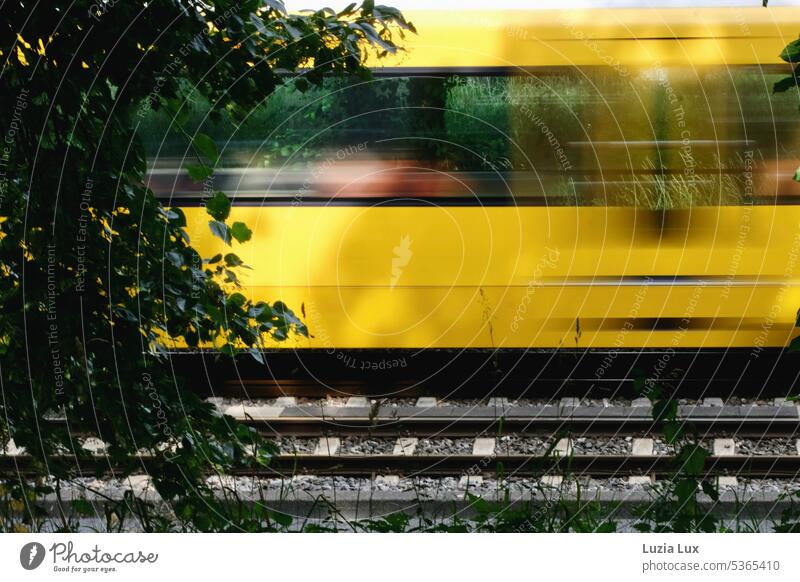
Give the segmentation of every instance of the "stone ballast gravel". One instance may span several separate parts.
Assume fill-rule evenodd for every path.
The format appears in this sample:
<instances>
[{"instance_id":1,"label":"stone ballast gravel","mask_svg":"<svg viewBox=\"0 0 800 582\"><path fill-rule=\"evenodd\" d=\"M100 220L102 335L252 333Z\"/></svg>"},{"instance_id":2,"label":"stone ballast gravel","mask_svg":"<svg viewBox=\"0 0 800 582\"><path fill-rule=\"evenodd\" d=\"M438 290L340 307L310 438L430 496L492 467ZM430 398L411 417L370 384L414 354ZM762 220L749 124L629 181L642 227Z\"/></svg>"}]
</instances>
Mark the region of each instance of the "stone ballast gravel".
<instances>
[{"instance_id":1,"label":"stone ballast gravel","mask_svg":"<svg viewBox=\"0 0 800 582\"><path fill-rule=\"evenodd\" d=\"M780 439L766 438L764 439L738 439L736 442L736 454L741 455L798 455L796 439Z\"/></svg>"},{"instance_id":2,"label":"stone ballast gravel","mask_svg":"<svg viewBox=\"0 0 800 582\"><path fill-rule=\"evenodd\" d=\"M382 438L347 437L342 439L339 450L339 454L358 454L367 455L392 454L396 439Z\"/></svg>"},{"instance_id":3,"label":"stone ballast gravel","mask_svg":"<svg viewBox=\"0 0 800 582\"><path fill-rule=\"evenodd\" d=\"M279 446L281 454L312 454L314 451L318 442L318 439L312 438L288 437L284 437L279 440Z\"/></svg>"},{"instance_id":4,"label":"stone ballast gravel","mask_svg":"<svg viewBox=\"0 0 800 582\"><path fill-rule=\"evenodd\" d=\"M281 478L261 478L240 476L208 479L208 485L217 490L222 486L245 494L260 491L292 490L329 492L334 491L417 491L426 496L464 491L464 483L457 477L433 477L401 478L397 484L378 479L331 476L298 475ZM131 488L127 483L114 479L76 478L65 489L64 494L68 500L96 490L113 499L122 497L123 492ZM625 478L614 477L605 479L583 478L565 480L561 487L568 491L575 491L579 486L583 492L603 490L629 490L649 488L649 485L632 484ZM480 484L474 483L469 486L471 491L481 490L485 492L500 491L506 488L516 491L538 491L543 488L539 479L510 477L501 481L487 475ZM789 479L753 479L739 478L737 486L738 491L769 493L795 492L800 490L800 481Z\"/></svg>"},{"instance_id":5,"label":"stone ballast gravel","mask_svg":"<svg viewBox=\"0 0 800 582\"><path fill-rule=\"evenodd\" d=\"M502 435L496 441L496 452L502 454L508 454L543 455L551 444L547 439L532 436L520 435Z\"/></svg>"},{"instance_id":6,"label":"stone ballast gravel","mask_svg":"<svg viewBox=\"0 0 800 582\"><path fill-rule=\"evenodd\" d=\"M586 499L600 491L628 492L633 491L651 491L653 484L631 483L626 477L596 478L576 478L566 479L559 485L545 485L539 479L512 477L501 480L488 476L479 481L472 481L468 484L458 477L429 477L403 478L394 483L380 479L376 479L335 476L317 476L303 475L281 479L277 478L267 479L235 478L237 490L244 492L263 490L292 490L308 492L357 491L363 492L380 491L415 492L422 497L433 498L450 493L463 495L468 486L469 492L480 495L502 492L507 489L512 493L530 493L560 490L573 493L580 489L582 497ZM800 482L791 480L767 479L762 480L739 478L736 488L738 492L759 493L779 493L800 491ZM662 482L656 480L656 488Z\"/></svg>"},{"instance_id":7,"label":"stone ballast gravel","mask_svg":"<svg viewBox=\"0 0 800 582\"><path fill-rule=\"evenodd\" d=\"M618 437L577 437L570 440L574 455L631 455L633 436L620 436ZM552 438L518 434L507 434L495 438L495 453L499 455L544 455L553 444ZM736 455L798 455L797 443L795 438L771 439L738 439L736 441ZM396 439L391 437L342 436L338 454L366 455L393 454ZM414 455L472 455L474 439L470 437L460 438L435 437L419 439ZM318 438L284 437L278 440L282 454L313 454ZM654 455L669 455L676 453L676 446L667 444L663 437L654 437ZM713 439L700 440L700 445L706 448L709 452L713 452Z\"/></svg>"},{"instance_id":8,"label":"stone ballast gravel","mask_svg":"<svg viewBox=\"0 0 800 582\"><path fill-rule=\"evenodd\" d=\"M533 407L550 406L561 407L561 397L545 399L541 398L535 399L533 398L507 399L506 404L509 407ZM500 404L490 404L487 398L481 399L445 399L440 401L439 406L454 406L468 408L500 407ZM581 399L579 405L583 407L597 407L601 408L610 406L621 407L631 405L631 399Z\"/></svg>"},{"instance_id":9,"label":"stone ballast gravel","mask_svg":"<svg viewBox=\"0 0 800 582\"><path fill-rule=\"evenodd\" d=\"M425 438L419 440L415 451L415 455L468 455L472 454L474 439L470 438Z\"/></svg>"},{"instance_id":10,"label":"stone ballast gravel","mask_svg":"<svg viewBox=\"0 0 800 582\"><path fill-rule=\"evenodd\" d=\"M798 454L797 447L797 442L795 438L786 438L778 439L774 438L754 439L747 439L741 438L735 440L735 455L788 455L793 456ZM677 451L675 445L668 445L661 437L654 439L654 454L661 455L673 454ZM700 441L700 445L713 454L713 439Z\"/></svg>"},{"instance_id":11,"label":"stone ballast gravel","mask_svg":"<svg viewBox=\"0 0 800 582\"><path fill-rule=\"evenodd\" d=\"M600 455L627 455L631 453L632 447L632 437L629 436L625 437L615 437L599 439L597 438L579 437L572 440L573 454Z\"/></svg>"},{"instance_id":12,"label":"stone ballast gravel","mask_svg":"<svg viewBox=\"0 0 800 582\"><path fill-rule=\"evenodd\" d=\"M669 444L662 438L658 437L653 439L654 443L653 450L653 455L669 455L674 454L681 448L682 443L678 442L678 443ZM707 440L700 440L697 444L711 453L713 452L713 439Z\"/></svg>"}]
</instances>

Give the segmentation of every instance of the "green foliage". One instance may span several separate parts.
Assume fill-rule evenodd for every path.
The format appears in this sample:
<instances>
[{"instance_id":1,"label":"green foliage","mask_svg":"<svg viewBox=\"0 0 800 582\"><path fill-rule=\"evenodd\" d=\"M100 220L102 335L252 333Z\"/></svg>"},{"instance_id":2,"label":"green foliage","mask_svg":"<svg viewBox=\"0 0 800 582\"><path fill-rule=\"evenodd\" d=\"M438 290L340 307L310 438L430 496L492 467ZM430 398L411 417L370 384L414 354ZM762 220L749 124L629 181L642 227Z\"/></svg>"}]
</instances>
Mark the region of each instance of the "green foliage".
<instances>
[{"instance_id":1,"label":"green foliage","mask_svg":"<svg viewBox=\"0 0 800 582\"><path fill-rule=\"evenodd\" d=\"M320 86L312 85L298 89L296 83L283 86L267 99L255 106L241 122L225 118L212 119L213 103L193 93L184 105L185 125L189 136L201 131L225 146L220 153L219 166L251 166L256 163L276 167L299 166L324 160L332 149L368 141L373 149L382 138L394 138L405 133L413 123L418 111L408 107L413 103L408 98L410 78L380 78L365 80L359 77L325 77ZM192 140L176 129L169 111L163 110L148 112L138 124L137 131L151 156L160 160L170 159L177 164L192 147Z\"/></svg>"},{"instance_id":2,"label":"green foliage","mask_svg":"<svg viewBox=\"0 0 800 582\"><path fill-rule=\"evenodd\" d=\"M705 462L710 452L698 443L699 439L689 423L678 416L679 411L678 402L668 394L664 387L639 377L635 381L636 388L651 401L653 419L661 427L667 443L675 447L675 473L668 479L661 482L656 488L657 497L653 502L645 504L635 510L638 520L634 526L637 530L647 532L718 532L721 526L713 513L705 508L699 497L701 491L715 502L720 498L716 484L705 477Z\"/></svg>"},{"instance_id":3,"label":"green foliage","mask_svg":"<svg viewBox=\"0 0 800 582\"><path fill-rule=\"evenodd\" d=\"M219 158L219 153L215 143L207 134L198 133L193 138L193 145L212 165L216 164Z\"/></svg>"},{"instance_id":4,"label":"green foliage","mask_svg":"<svg viewBox=\"0 0 800 582\"><path fill-rule=\"evenodd\" d=\"M244 223L240 222L234 222L231 228L231 236L240 243L243 243L247 241L251 238L252 232Z\"/></svg>"},{"instance_id":5,"label":"green foliage","mask_svg":"<svg viewBox=\"0 0 800 582\"><path fill-rule=\"evenodd\" d=\"M782 78L773 84L773 93L781 93L793 88L797 87L800 74L800 65L797 65L790 76ZM796 40L786 47L780 56L784 60L793 65L797 63L800 56L800 40Z\"/></svg>"},{"instance_id":6,"label":"green foliage","mask_svg":"<svg viewBox=\"0 0 800 582\"><path fill-rule=\"evenodd\" d=\"M217 191L215 195L206 202L206 210L216 221L224 221L229 217L231 206L231 201L224 192Z\"/></svg>"},{"instance_id":7,"label":"green foliage","mask_svg":"<svg viewBox=\"0 0 800 582\"><path fill-rule=\"evenodd\" d=\"M134 126L149 110L167 111L175 128L185 132L187 89L211 103L210 117L240 119L283 84L319 85L326 74L368 74L363 64L367 51L393 52L392 30L413 30L396 10L367 3L338 14L328 9L296 15L287 14L281 2L253 0L142 0L104 4L80 0L71 4L6 1L0 8L0 46L4 62L0 75L0 130L5 134L0 181L0 369L3 397L0 401L0 445L12 440L32 456L34 473L70 480L90 454L81 444L93 436L107 443L107 457L120 476L142 468L152 475L158 492L182 521L202 530L226 530L232 523L204 482L208 472L265 464L275 448L247 427L238 425L187 390L170 365L168 350L174 339L192 347L214 345L227 356L245 350L261 360L258 348L267 337L278 341L308 330L284 303L252 303L236 290L242 261L233 253L204 260L191 245L181 209L163 207L143 185L147 158ZM231 245L249 240L252 232L242 223L227 224L230 202L217 192L209 209L212 231ZM198 163L188 169L196 181L211 177L220 152L210 137L200 133L188 136ZM39 494L24 482L11 492L19 503ZM138 450L156 455L145 467L134 459ZM33 502L24 505L30 523L38 517ZM315 66L294 77L286 75L312 62Z\"/></svg>"},{"instance_id":8,"label":"green foliage","mask_svg":"<svg viewBox=\"0 0 800 582\"><path fill-rule=\"evenodd\" d=\"M580 483L575 482L575 493L569 496L565 489L554 490L536 489L530 491L530 500L512 500L508 489L501 489L495 499L488 499L468 493L464 497L467 508L456 508L440 517L432 517L424 512L422 499L416 513L397 512L379 518L356 520L347 520L325 499L319 499L320 506L329 508L327 516L315 523L298 524L296 531L315 532L337 532L341 531L385 533L464 533L468 532L487 533L609 533L617 530L614 518L619 504L602 504L598 499L582 499Z\"/></svg>"},{"instance_id":9,"label":"green foliage","mask_svg":"<svg viewBox=\"0 0 800 582\"><path fill-rule=\"evenodd\" d=\"M789 507L782 512L779 521L775 524L774 531L781 533L800 533L800 491L795 491L791 493L783 495L782 499L789 502Z\"/></svg>"},{"instance_id":10,"label":"green foliage","mask_svg":"<svg viewBox=\"0 0 800 582\"><path fill-rule=\"evenodd\" d=\"M197 165L193 164L186 167L189 174L192 179L198 182L202 182L209 178L213 174L213 170L207 166L201 165Z\"/></svg>"},{"instance_id":11,"label":"green foliage","mask_svg":"<svg viewBox=\"0 0 800 582\"><path fill-rule=\"evenodd\" d=\"M786 62L792 64L800 62L800 39L799 39L792 42L784 48L784 50L780 54L780 58Z\"/></svg>"}]
</instances>

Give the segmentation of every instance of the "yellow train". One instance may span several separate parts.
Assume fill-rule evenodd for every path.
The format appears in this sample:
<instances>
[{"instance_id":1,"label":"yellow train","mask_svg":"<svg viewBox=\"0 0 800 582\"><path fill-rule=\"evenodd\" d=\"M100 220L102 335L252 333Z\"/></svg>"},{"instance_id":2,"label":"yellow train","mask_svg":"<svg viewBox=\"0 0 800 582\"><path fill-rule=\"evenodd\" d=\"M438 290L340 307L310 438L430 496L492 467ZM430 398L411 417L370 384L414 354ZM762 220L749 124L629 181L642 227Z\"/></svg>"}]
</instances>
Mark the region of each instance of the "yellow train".
<instances>
[{"instance_id":1,"label":"yellow train","mask_svg":"<svg viewBox=\"0 0 800 582\"><path fill-rule=\"evenodd\" d=\"M332 82L319 90L277 99L284 114L258 113L247 136L241 128L223 137L225 165L215 179L235 200L231 219L249 224L254 237L236 251L253 270L244 274L244 289L256 299L281 300L304 315L313 338L293 338L274 347L287 349L416 348L763 348L784 346L791 339L800 302L800 188L791 178L800 162L800 117L796 88L773 94L773 86L793 70L779 55L800 32L800 7L752 8L422 11L407 14L420 33L407 38L405 52L376 62L372 81ZM151 188L185 210L193 243L208 257L224 249L208 230L202 188L177 173L170 153L161 150L150 176Z\"/></svg>"}]
</instances>

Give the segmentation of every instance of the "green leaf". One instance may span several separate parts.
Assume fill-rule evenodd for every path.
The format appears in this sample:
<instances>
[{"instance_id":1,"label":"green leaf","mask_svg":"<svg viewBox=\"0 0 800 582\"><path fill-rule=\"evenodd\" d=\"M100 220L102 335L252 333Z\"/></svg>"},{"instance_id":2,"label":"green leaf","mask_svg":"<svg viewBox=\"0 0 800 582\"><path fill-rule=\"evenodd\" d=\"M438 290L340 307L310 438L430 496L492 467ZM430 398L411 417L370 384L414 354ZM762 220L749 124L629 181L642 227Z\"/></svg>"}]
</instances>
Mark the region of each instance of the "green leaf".
<instances>
[{"instance_id":1,"label":"green leaf","mask_svg":"<svg viewBox=\"0 0 800 582\"><path fill-rule=\"evenodd\" d=\"M795 352L799 352L800 350L800 335L792 339L788 347L788 351L793 353Z\"/></svg>"},{"instance_id":2,"label":"green leaf","mask_svg":"<svg viewBox=\"0 0 800 582\"><path fill-rule=\"evenodd\" d=\"M191 108L185 101L175 98L169 98L163 100L166 106L166 108L172 116L174 121L177 126L182 127L186 124L191 113Z\"/></svg>"},{"instance_id":3,"label":"green leaf","mask_svg":"<svg viewBox=\"0 0 800 582\"><path fill-rule=\"evenodd\" d=\"M308 81L302 77L298 77L295 81L295 88L301 92L305 92L309 89L310 85Z\"/></svg>"},{"instance_id":4,"label":"green leaf","mask_svg":"<svg viewBox=\"0 0 800 582\"><path fill-rule=\"evenodd\" d=\"M272 311L270 307L264 302L258 302L255 306L251 307L248 313L250 317L254 317L258 322L263 323L268 322L272 317Z\"/></svg>"},{"instance_id":5,"label":"green leaf","mask_svg":"<svg viewBox=\"0 0 800 582\"><path fill-rule=\"evenodd\" d=\"M199 133L194 136L193 141L194 147L214 165L219 161L219 153L216 145L212 138L206 134Z\"/></svg>"},{"instance_id":6,"label":"green leaf","mask_svg":"<svg viewBox=\"0 0 800 582\"><path fill-rule=\"evenodd\" d=\"M685 504L696 497L698 490L698 484L696 480L692 479L684 479L677 482L674 492L680 503Z\"/></svg>"},{"instance_id":7,"label":"green leaf","mask_svg":"<svg viewBox=\"0 0 800 582\"><path fill-rule=\"evenodd\" d=\"M222 254L217 254L210 258L211 259L206 259L204 262L207 264L213 264L218 262L222 260L223 256Z\"/></svg>"},{"instance_id":8,"label":"green leaf","mask_svg":"<svg viewBox=\"0 0 800 582\"><path fill-rule=\"evenodd\" d=\"M227 195L223 192L217 191L211 199L207 201L206 206L207 213L213 217L216 221L224 221L229 217L231 206L231 202Z\"/></svg>"},{"instance_id":9,"label":"green leaf","mask_svg":"<svg viewBox=\"0 0 800 582\"><path fill-rule=\"evenodd\" d=\"M182 209L175 207L173 208L159 208L159 213L163 216L168 220L172 221L179 227L184 227L187 225L185 215Z\"/></svg>"},{"instance_id":10,"label":"green leaf","mask_svg":"<svg viewBox=\"0 0 800 582\"><path fill-rule=\"evenodd\" d=\"M209 226L211 230L212 234L223 240L226 244L231 245L231 232L228 227L224 222L221 222L214 220L209 221Z\"/></svg>"},{"instance_id":11,"label":"green leaf","mask_svg":"<svg viewBox=\"0 0 800 582\"><path fill-rule=\"evenodd\" d=\"M653 383L649 385L649 387L646 393L646 397L653 403L663 398L663 391L660 385Z\"/></svg>"},{"instance_id":12,"label":"green leaf","mask_svg":"<svg viewBox=\"0 0 800 582\"><path fill-rule=\"evenodd\" d=\"M673 420L677 417L678 405L674 399L668 399L664 400L659 400L653 403L653 410L652 415L655 420L660 421L666 421Z\"/></svg>"},{"instance_id":13,"label":"green leaf","mask_svg":"<svg viewBox=\"0 0 800 582\"><path fill-rule=\"evenodd\" d=\"M795 63L800 62L800 38L788 44L780 54L780 58L785 61L791 63Z\"/></svg>"},{"instance_id":14,"label":"green leaf","mask_svg":"<svg viewBox=\"0 0 800 582\"><path fill-rule=\"evenodd\" d=\"M240 243L243 243L251 239L252 231L242 222L234 222L230 230L232 237Z\"/></svg>"},{"instance_id":15,"label":"green leaf","mask_svg":"<svg viewBox=\"0 0 800 582\"><path fill-rule=\"evenodd\" d=\"M264 312L266 305L264 302L259 302L258 304L249 308L248 313L249 316L255 318L262 314Z\"/></svg>"},{"instance_id":16,"label":"green leaf","mask_svg":"<svg viewBox=\"0 0 800 582\"><path fill-rule=\"evenodd\" d=\"M174 251L169 251L165 253L165 255L175 267L180 268L184 264L182 256L178 252Z\"/></svg>"},{"instance_id":17,"label":"green leaf","mask_svg":"<svg viewBox=\"0 0 800 582\"><path fill-rule=\"evenodd\" d=\"M189 165L186 169L191 179L197 182L202 182L209 178L213 174L213 170L209 167L204 165Z\"/></svg>"},{"instance_id":18,"label":"green leaf","mask_svg":"<svg viewBox=\"0 0 800 582\"><path fill-rule=\"evenodd\" d=\"M286 10L285 6L283 2L279 0L265 0L264 3L265 5L282 14L286 14Z\"/></svg>"},{"instance_id":19,"label":"green leaf","mask_svg":"<svg viewBox=\"0 0 800 582\"><path fill-rule=\"evenodd\" d=\"M263 356L258 349L254 348L250 348L249 350L248 348L248 353L257 361L262 364L265 364L264 358Z\"/></svg>"},{"instance_id":20,"label":"green leaf","mask_svg":"<svg viewBox=\"0 0 800 582\"><path fill-rule=\"evenodd\" d=\"M682 423L676 421L674 422L669 422L664 425L664 433L665 439L668 444L673 444L681 438L683 434L683 427Z\"/></svg>"},{"instance_id":21,"label":"green leaf","mask_svg":"<svg viewBox=\"0 0 800 582\"><path fill-rule=\"evenodd\" d=\"M717 487L711 482L707 480L703 480L701 485L703 492L707 494L713 501L718 501L719 497L719 492Z\"/></svg>"},{"instance_id":22,"label":"green leaf","mask_svg":"<svg viewBox=\"0 0 800 582\"><path fill-rule=\"evenodd\" d=\"M246 298L240 293L234 293L228 297L227 302L229 305L238 306L242 306L246 302Z\"/></svg>"},{"instance_id":23,"label":"green leaf","mask_svg":"<svg viewBox=\"0 0 800 582\"><path fill-rule=\"evenodd\" d=\"M343 17L351 15L354 11L355 6L356 8L356 3L351 3L343 9L336 15L339 17Z\"/></svg>"},{"instance_id":24,"label":"green leaf","mask_svg":"<svg viewBox=\"0 0 800 582\"><path fill-rule=\"evenodd\" d=\"M285 30L289 33L293 40L299 40L302 36L302 32L294 26L290 24L289 19L280 19L277 21L284 25Z\"/></svg>"},{"instance_id":25,"label":"green leaf","mask_svg":"<svg viewBox=\"0 0 800 582\"><path fill-rule=\"evenodd\" d=\"M678 461L683 471L690 475L700 475L704 468L705 461L708 456L708 452L702 447L696 444L692 444L684 447L680 452L678 456Z\"/></svg>"},{"instance_id":26,"label":"green leaf","mask_svg":"<svg viewBox=\"0 0 800 582\"><path fill-rule=\"evenodd\" d=\"M797 85L797 81L794 76L789 76L791 77L786 77L774 83L773 88L773 93L780 93L784 92L793 87Z\"/></svg>"},{"instance_id":27,"label":"green leaf","mask_svg":"<svg viewBox=\"0 0 800 582\"><path fill-rule=\"evenodd\" d=\"M469 503L470 508L473 509L480 514L486 514L490 513L491 509L491 505L483 498L467 492L466 496Z\"/></svg>"},{"instance_id":28,"label":"green leaf","mask_svg":"<svg viewBox=\"0 0 800 582\"><path fill-rule=\"evenodd\" d=\"M184 334L184 336L186 343L189 347L197 347L199 341L199 337L196 331L189 331Z\"/></svg>"},{"instance_id":29,"label":"green leaf","mask_svg":"<svg viewBox=\"0 0 800 582\"><path fill-rule=\"evenodd\" d=\"M224 260L227 266L234 267L243 265L243 262L236 254L230 253L225 255Z\"/></svg>"},{"instance_id":30,"label":"green leaf","mask_svg":"<svg viewBox=\"0 0 800 582\"><path fill-rule=\"evenodd\" d=\"M796 171L794 177L792 178L796 181L800 182L800 166Z\"/></svg>"},{"instance_id":31,"label":"green leaf","mask_svg":"<svg viewBox=\"0 0 800 582\"><path fill-rule=\"evenodd\" d=\"M278 524L284 527L288 527L292 524L293 520L291 516L278 512L270 512L270 518Z\"/></svg>"},{"instance_id":32,"label":"green leaf","mask_svg":"<svg viewBox=\"0 0 800 582\"><path fill-rule=\"evenodd\" d=\"M224 272L228 281L238 285L239 283L238 277L236 276L235 272L232 271L228 269L225 269Z\"/></svg>"},{"instance_id":33,"label":"green leaf","mask_svg":"<svg viewBox=\"0 0 800 582\"><path fill-rule=\"evenodd\" d=\"M250 22L255 26L257 30L260 34L265 35L269 34L268 30L265 26L262 20L259 16L255 14L250 14Z\"/></svg>"}]
</instances>

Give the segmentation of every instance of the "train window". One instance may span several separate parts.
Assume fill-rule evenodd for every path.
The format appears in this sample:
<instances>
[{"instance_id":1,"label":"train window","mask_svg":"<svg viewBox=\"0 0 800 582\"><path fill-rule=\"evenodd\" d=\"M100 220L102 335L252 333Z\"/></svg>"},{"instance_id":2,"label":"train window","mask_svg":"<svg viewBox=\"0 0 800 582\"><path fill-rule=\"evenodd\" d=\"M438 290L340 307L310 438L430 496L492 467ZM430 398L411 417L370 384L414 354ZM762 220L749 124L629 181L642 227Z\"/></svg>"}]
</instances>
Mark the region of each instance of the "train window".
<instances>
[{"instance_id":1,"label":"train window","mask_svg":"<svg viewBox=\"0 0 800 582\"><path fill-rule=\"evenodd\" d=\"M429 198L526 204L635 206L662 209L784 201L800 194L797 183L792 180L799 158L797 91L773 94L773 84L786 76L784 70L754 66L663 67L635 68L615 64L590 67L546 67L507 74L380 76L367 81L327 80L322 87L302 92L287 85L238 125L206 122L207 104L193 103L189 126L213 135L224 151L217 185L235 196L296 199L386 197L411 200ZM139 126L153 164L150 186L160 194L188 195L201 189L174 175L192 154L184 139L172 130L164 113L150 113Z\"/></svg>"}]
</instances>

